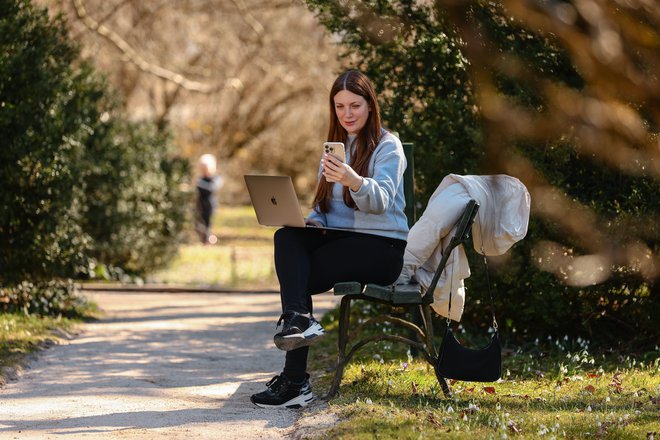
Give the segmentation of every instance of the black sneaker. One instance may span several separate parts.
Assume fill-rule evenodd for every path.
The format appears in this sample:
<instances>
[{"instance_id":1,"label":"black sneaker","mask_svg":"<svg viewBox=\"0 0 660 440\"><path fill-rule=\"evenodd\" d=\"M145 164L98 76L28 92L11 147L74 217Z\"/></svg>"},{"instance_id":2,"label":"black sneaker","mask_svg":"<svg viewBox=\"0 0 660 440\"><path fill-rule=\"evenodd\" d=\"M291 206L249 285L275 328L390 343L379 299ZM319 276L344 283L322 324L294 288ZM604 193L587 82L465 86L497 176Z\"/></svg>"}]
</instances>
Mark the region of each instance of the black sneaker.
<instances>
[{"instance_id":1,"label":"black sneaker","mask_svg":"<svg viewBox=\"0 0 660 440\"><path fill-rule=\"evenodd\" d=\"M282 350L289 351L305 346L311 345L319 340L325 333L323 327L312 317L306 317L294 311L289 311L282 314L277 324L278 327L283 321L283 327L282 331L274 335L274 342L277 347Z\"/></svg>"},{"instance_id":2,"label":"black sneaker","mask_svg":"<svg viewBox=\"0 0 660 440\"><path fill-rule=\"evenodd\" d=\"M309 380L309 376L307 373L304 380L299 383L294 383L282 374L273 378L266 384L267 388L265 391L255 394L250 397L251 402L257 406L264 408L299 408L304 407L314 399Z\"/></svg>"}]
</instances>

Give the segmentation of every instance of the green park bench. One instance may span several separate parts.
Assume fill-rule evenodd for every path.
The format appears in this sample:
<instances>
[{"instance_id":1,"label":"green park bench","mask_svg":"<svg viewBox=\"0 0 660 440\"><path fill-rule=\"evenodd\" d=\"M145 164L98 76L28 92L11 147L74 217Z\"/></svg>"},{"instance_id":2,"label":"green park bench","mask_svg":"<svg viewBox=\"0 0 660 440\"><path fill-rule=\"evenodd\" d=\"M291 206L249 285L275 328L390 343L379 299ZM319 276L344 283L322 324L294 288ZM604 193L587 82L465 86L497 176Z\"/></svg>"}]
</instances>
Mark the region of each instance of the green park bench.
<instances>
[{"instance_id":1,"label":"green park bench","mask_svg":"<svg viewBox=\"0 0 660 440\"><path fill-rule=\"evenodd\" d=\"M339 323L338 351L333 382L325 398L332 398L339 389L345 367L357 351L367 344L384 340L407 344L416 352L422 354L425 360L434 367L437 378L445 396L450 397L451 391L447 382L436 370L438 354L434 341L431 306L436 285L453 249L469 239L471 228L479 207L475 200L470 200L458 222L456 231L449 244L443 251L441 259L428 290L424 292L418 284L387 286L372 284L363 285L358 282L342 282L334 285L334 295L341 295ZM382 304L389 306L389 313L373 317L357 326L351 332L350 323L350 311L352 301L364 301ZM415 221L413 144L405 143L403 145L408 165L404 175L404 184L406 203L406 212L410 227ZM382 333L358 339L363 329L373 325L385 322L396 325L406 331L401 334ZM391 312L402 307L407 309L409 320L398 316L393 316ZM419 315L415 315L415 306L419 308ZM421 319L414 317L421 315Z\"/></svg>"}]
</instances>

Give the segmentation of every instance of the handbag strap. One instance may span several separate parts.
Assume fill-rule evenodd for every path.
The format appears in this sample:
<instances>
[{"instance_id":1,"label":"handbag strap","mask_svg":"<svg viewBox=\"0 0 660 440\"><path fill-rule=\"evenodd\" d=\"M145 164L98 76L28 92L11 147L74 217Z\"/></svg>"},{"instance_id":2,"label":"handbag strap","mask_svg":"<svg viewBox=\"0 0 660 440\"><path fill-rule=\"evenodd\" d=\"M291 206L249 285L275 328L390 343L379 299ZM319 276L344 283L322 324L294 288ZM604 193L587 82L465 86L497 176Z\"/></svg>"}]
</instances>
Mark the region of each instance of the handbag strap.
<instances>
[{"instance_id":1,"label":"handbag strap","mask_svg":"<svg viewBox=\"0 0 660 440\"><path fill-rule=\"evenodd\" d=\"M484 265L486 269L486 273L487 287L489 295L491 313L493 322L492 324L494 329L497 334L498 330L498 324L496 319L495 312L494 301L491 286L489 274L489 269L487 260L483 246L483 231L481 223L478 214L475 220L478 222L482 240L481 249L481 254L483 257ZM450 280L450 284L447 323L448 329L452 320L450 318L451 314L451 303L453 288L453 278L454 264L452 264L452 272Z\"/></svg>"}]
</instances>

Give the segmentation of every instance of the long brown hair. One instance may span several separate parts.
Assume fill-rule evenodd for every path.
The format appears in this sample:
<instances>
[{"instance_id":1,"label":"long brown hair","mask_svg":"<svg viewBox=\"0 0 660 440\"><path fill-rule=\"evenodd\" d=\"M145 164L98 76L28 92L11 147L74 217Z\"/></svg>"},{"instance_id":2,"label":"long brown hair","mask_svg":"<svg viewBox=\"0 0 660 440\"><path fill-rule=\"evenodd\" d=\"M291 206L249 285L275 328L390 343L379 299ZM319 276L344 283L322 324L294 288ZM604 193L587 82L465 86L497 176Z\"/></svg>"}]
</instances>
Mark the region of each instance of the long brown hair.
<instances>
[{"instance_id":1,"label":"long brown hair","mask_svg":"<svg viewBox=\"0 0 660 440\"><path fill-rule=\"evenodd\" d=\"M346 145L348 133L341 125L336 114L334 99L335 95L341 91L346 90L361 96L365 99L370 110L367 121L356 137L355 146L352 150L350 160L351 167L361 176L368 177L368 166L372 155L381 139L381 119L376 94L370 80L361 72L354 70L348 70L340 75L334 82L329 95L330 121L327 140L342 142ZM332 183L326 181L325 177L321 175L312 207L326 214L329 210L329 201L332 191ZM344 186L343 191L344 203L351 208L356 209L356 205L350 194L350 188Z\"/></svg>"}]
</instances>

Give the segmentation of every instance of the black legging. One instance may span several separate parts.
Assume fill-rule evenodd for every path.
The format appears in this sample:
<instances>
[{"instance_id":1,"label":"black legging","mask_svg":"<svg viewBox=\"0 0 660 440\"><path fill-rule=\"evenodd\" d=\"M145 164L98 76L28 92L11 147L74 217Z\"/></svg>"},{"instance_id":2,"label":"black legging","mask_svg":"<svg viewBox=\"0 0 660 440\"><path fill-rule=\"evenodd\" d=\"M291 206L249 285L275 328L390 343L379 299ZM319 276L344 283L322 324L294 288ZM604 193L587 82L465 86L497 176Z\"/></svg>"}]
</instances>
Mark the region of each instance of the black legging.
<instances>
[{"instance_id":1,"label":"black legging","mask_svg":"<svg viewBox=\"0 0 660 440\"><path fill-rule=\"evenodd\" d=\"M295 311L301 313L312 313L313 309L311 295L329 291L337 282L350 281L387 285L393 283L401 272L406 241L375 235L347 231L325 230L310 228L291 228L285 227L275 233L274 242L275 266L280 285L282 306L282 311ZM308 347L304 347L287 352L284 370L285 375L296 382L305 376L307 364Z\"/></svg>"}]
</instances>

